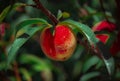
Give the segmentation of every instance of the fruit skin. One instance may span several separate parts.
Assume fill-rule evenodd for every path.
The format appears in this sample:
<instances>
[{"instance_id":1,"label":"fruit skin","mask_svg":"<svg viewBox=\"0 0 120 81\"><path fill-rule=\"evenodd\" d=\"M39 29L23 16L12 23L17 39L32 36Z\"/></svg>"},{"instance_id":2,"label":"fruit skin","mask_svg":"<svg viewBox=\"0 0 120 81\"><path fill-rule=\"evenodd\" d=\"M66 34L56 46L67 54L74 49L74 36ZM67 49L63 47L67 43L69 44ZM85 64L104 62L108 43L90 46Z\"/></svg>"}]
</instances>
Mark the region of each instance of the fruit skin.
<instances>
[{"instance_id":1,"label":"fruit skin","mask_svg":"<svg viewBox=\"0 0 120 81\"><path fill-rule=\"evenodd\" d=\"M96 25L92 27L92 29L94 32L97 31L103 31L104 30L105 31L112 32L116 29L116 25L114 23L104 20L100 22L96 24L94 24Z\"/></svg>"},{"instance_id":2,"label":"fruit skin","mask_svg":"<svg viewBox=\"0 0 120 81\"><path fill-rule=\"evenodd\" d=\"M106 44L109 38L109 34L96 34L96 38L98 38L102 43Z\"/></svg>"},{"instance_id":3,"label":"fruit skin","mask_svg":"<svg viewBox=\"0 0 120 81\"><path fill-rule=\"evenodd\" d=\"M67 60L73 53L76 47L76 38L71 29L67 26L61 25L57 25L55 28L54 32L52 35L51 28L47 28L49 27L43 29L43 31L41 33L40 38L40 42L41 48L43 51L45 55L54 60L61 61Z\"/></svg>"}]
</instances>

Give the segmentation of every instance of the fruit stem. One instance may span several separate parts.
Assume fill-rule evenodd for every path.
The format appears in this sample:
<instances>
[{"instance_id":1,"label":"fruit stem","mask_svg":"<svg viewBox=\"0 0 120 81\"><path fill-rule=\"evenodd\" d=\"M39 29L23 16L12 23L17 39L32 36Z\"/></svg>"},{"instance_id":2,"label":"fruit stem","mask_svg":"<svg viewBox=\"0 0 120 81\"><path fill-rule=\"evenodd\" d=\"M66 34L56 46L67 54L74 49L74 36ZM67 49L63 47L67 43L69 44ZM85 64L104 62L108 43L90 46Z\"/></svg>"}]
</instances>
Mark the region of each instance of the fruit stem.
<instances>
[{"instance_id":1,"label":"fruit stem","mask_svg":"<svg viewBox=\"0 0 120 81\"><path fill-rule=\"evenodd\" d=\"M55 16L47 9L45 8L39 0L32 0L34 1L36 5L32 6L38 8L39 9L52 21L53 25L55 25L59 22Z\"/></svg>"}]
</instances>

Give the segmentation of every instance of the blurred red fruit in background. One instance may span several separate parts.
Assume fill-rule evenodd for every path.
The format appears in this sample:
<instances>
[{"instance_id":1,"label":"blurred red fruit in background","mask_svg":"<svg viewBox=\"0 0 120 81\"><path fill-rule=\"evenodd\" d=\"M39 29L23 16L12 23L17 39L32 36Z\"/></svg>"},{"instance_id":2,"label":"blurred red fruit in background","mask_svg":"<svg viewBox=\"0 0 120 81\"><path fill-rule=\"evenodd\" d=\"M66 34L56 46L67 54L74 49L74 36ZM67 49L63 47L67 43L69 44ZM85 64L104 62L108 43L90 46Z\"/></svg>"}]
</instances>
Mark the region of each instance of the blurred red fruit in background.
<instances>
[{"instance_id":1,"label":"blurred red fruit in background","mask_svg":"<svg viewBox=\"0 0 120 81\"><path fill-rule=\"evenodd\" d=\"M114 23L104 20L98 23L93 27L92 28L93 31L101 31L105 30L111 32L115 30L116 26Z\"/></svg>"},{"instance_id":2,"label":"blurred red fruit in background","mask_svg":"<svg viewBox=\"0 0 120 81\"><path fill-rule=\"evenodd\" d=\"M92 27L92 29L94 32L102 32L102 31L105 31L104 33L101 33L101 34L96 34L96 36L100 41L103 42L104 44L106 44L108 40L113 40L113 39L110 39L110 34L108 34L107 32L111 33L114 32L116 28L116 25L114 23L105 20L98 23L95 26ZM110 51L112 55L116 55L118 52L120 52L120 42L119 42L120 41L120 32L118 33L117 38L114 41L111 47L110 47ZM106 33L105 32L106 32Z\"/></svg>"}]
</instances>

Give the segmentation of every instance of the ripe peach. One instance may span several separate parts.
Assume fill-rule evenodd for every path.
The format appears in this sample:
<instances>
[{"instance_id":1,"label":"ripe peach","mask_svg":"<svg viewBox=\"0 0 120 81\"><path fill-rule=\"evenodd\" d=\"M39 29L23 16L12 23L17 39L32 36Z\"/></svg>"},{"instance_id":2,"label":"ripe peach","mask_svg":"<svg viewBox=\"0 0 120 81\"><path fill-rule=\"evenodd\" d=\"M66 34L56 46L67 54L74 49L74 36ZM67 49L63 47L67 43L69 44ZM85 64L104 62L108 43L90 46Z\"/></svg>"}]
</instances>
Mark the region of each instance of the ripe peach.
<instances>
[{"instance_id":1,"label":"ripe peach","mask_svg":"<svg viewBox=\"0 0 120 81\"><path fill-rule=\"evenodd\" d=\"M61 61L67 60L73 53L76 47L76 38L75 36L69 27L62 25L57 25L55 28L54 32L53 30L54 33L51 32L51 28L44 28L42 32L41 33L40 38L40 42L41 48L43 51L45 55L54 60Z\"/></svg>"}]
</instances>

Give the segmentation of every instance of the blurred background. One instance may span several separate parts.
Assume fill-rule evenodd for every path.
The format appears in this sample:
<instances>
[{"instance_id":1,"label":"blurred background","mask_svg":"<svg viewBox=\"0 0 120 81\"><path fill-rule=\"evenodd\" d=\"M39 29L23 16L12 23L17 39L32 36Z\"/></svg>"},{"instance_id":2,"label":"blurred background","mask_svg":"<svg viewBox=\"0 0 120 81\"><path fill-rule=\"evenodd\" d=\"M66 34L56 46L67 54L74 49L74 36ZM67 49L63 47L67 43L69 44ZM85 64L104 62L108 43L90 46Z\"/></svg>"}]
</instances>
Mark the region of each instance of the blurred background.
<instances>
[{"instance_id":1,"label":"blurred background","mask_svg":"<svg viewBox=\"0 0 120 81\"><path fill-rule=\"evenodd\" d=\"M7 53L15 38L14 35L14 30L17 26L17 24L24 20L32 18L42 18L46 20L50 23L52 24L52 22L39 10L30 6L20 6L12 10L11 8L7 14L0 24L0 81L120 81L120 51L118 51L110 55L111 57L112 55L115 60L115 71L113 75L109 76L109 75L103 62L100 58L94 55L89 51L86 51L85 47L77 43L77 47L72 57L66 61L62 62L56 61L54 61L46 57L42 51L39 42L39 33L36 34L21 47L17 53L17 55L14 62L10 66L6 71L6 67ZM60 10L64 16L59 20L71 19L75 20L87 25L92 28L95 24L104 20L108 20L116 25L116 29L114 31L110 32L110 36L112 32L112 39L111 37L106 45L108 46L108 50L114 43L114 41L119 40L120 36L118 35L120 28L119 26L120 22L120 8L120 1L118 0L40 0L45 7L49 10L56 16ZM0 14L7 7L16 3L33 4L35 3L31 0L0 0ZM120 50L119 43L115 44L116 49Z\"/></svg>"}]
</instances>

